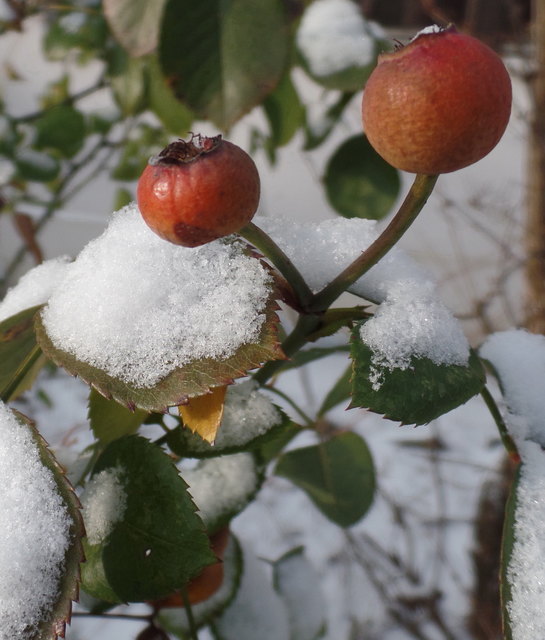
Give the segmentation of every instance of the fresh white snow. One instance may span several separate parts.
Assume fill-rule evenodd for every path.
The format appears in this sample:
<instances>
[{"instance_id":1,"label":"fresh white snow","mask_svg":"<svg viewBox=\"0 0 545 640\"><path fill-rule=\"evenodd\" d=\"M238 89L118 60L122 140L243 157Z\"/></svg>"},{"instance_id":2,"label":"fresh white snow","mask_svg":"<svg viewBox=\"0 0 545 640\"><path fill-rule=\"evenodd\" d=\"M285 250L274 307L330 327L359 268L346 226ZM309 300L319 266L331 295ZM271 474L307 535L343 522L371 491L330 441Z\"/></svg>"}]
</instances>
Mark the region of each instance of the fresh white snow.
<instances>
[{"instance_id":1,"label":"fresh white snow","mask_svg":"<svg viewBox=\"0 0 545 640\"><path fill-rule=\"evenodd\" d=\"M223 359L233 355L239 347L258 339L265 317L263 312L271 291L271 276L259 261L246 255L242 243L218 241L190 249L172 244L156 236L143 221L136 206L132 204L114 214L106 231L88 245L68 268L62 286L54 290L43 313L43 319L48 335L55 345L88 363L139 387L151 387L175 369L201 358Z\"/></svg>"},{"instance_id":2,"label":"fresh white snow","mask_svg":"<svg viewBox=\"0 0 545 640\"><path fill-rule=\"evenodd\" d=\"M58 596L59 584L63 569L65 555L70 543L70 520L67 509L59 493L53 474L41 461L39 450L30 433L29 427L19 422L11 410L0 402L0 511L2 515L2 524L0 532L0 640L26 640L37 631L39 624L50 615L50 611Z\"/></svg>"},{"instance_id":3,"label":"fresh white snow","mask_svg":"<svg viewBox=\"0 0 545 640\"><path fill-rule=\"evenodd\" d=\"M16 286L9 289L5 297L0 303L0 322L26 309L46 302L54 289L58 286L64 277L70 258L66 256L62 256L44 262L32 269L22 276Z\"/></svg>"},{"instance_id":4,"label":"fresh white snow","mask_svg":"<svg viewBox=\"0 0 545 640\"><path fill-rule=\"evenodd\" d=\"M194 469L182 469L180 474L189 486L189 492L198 508L200 516L205 524L214 523L225 513L234 512L246 505L250 497L256 491L258 484L258 477L255 461L251 453L239 453L233 455L221 456L201 461Z\"/></svg>"},{"instance_id":5,"label":"fresh white snow","mask_svg":"<svg viewBox=\"0 0 545 640\"><path fill-rule=\"evenodd\" d=\"M365 20L357 5L351 0L318 0L308 6L302 18L296 36L297 45L307 62L312 73L319 77L326 77L351 67L363 67L372 64L376 48L376 37L382 35L377 29L377 25L373 25Z\"/></svg>"},{"instance_id":6,"label":"fresh white snow","mask_svg":"<svg viewBox=\"0 0 545 640\"><path fill-rule=\"evenodd\" d=\"M127 498L123 482L123 469L119 467L106 469L93 476L86 486L81 498L83 509L83 516L88 542L92 545L100 544L109 536L116 522L122 519L125 511Z\"/></svg>"}]
</instances>

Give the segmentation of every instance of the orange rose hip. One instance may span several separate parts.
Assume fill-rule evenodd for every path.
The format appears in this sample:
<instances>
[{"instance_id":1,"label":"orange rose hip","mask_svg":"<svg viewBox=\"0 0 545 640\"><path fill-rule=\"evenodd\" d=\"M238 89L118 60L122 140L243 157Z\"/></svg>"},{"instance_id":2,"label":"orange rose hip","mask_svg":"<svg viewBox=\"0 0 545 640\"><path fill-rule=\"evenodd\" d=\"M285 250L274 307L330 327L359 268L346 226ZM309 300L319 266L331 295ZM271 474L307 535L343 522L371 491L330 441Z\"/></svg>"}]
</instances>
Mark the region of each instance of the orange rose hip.
<instances>
[{"instance_id":1,"label":"orange rose hip","mask_svg":"<svg viewBox=\"0 0 545 640\"><path fill-rule=\"evenodd\" d=\"M189 141L179 140L170 144L157 156L151 159L139 180L137 188L137 200L142 217L150 228L165 240L187 247L195 247L238 231L249 222L257 210L260 194L260 181L258 171L251 157L239 147L217 136L209 138L195 134Z\"/></svg>"},{"instance_id":2,"label":"orange rose hip","mask_svg":"<svg viewBox=\"0 0 545 640\"><path fill-rule=\"evenodd\" d=\"M396 168L409 172L432 175L454 171L478 161L494 148L505 131L510 116L512 93L509 75L501 59L492 49L473 37L457 32L453 26L445 29L426 29L415 37L408 45L381 56L364 89L362 105L362 115L364 130L371 144L382 157Z\"/></svg>"}]
</instances>

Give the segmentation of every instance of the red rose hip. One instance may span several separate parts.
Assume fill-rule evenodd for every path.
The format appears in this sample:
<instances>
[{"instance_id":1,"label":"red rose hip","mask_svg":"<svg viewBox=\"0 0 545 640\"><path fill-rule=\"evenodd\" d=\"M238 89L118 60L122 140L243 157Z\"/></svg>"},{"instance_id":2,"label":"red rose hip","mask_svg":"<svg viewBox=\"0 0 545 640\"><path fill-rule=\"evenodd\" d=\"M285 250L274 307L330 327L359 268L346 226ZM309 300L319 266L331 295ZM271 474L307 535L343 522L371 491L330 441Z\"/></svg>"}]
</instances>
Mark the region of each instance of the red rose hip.
<instances>
[{"instance_id":1,"label":"red rose hip","mask_svg":"<svg viewBox=\"0 0 545 640\"><path fill-rule=\"evenodd\" d=\"M150 228L161 237L173 243L188 247L195 247L238 231L250 221L258 207L260 192L260 182L257 169L251 157L239 147L217 136L210 138L198 135L192 137L189 141L179 140L170 144L157 156L152 159L140 177L137 188L137 200L142 217Z\"/></svg>"},{"instance_id":2,"label":"red rose hip","mask_svg":"<svg viewBox=\"0 0 545 640\"><path fill-rule=\"evenodd\" d=\"M501 59L492 49L473 37L457 32L453 26L446 29L424 30L406 46L379 57L378 64L365 85L362 106L362 115L364 130L371 144L382 157L396 168L410 172L431 175L455 171L476 162L489 153L497 144L504 132L510 116L512 95L509 75Z\"/></svg>"}]
</instances>

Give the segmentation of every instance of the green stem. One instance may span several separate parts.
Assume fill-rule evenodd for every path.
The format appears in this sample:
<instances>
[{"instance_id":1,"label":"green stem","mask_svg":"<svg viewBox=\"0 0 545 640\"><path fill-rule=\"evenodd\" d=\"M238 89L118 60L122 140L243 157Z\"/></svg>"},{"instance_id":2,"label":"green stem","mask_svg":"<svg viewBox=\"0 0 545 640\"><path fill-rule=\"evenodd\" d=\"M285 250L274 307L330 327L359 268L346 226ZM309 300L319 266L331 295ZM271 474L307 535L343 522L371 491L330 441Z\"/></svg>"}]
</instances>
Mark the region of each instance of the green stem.
<instances>
[{"instance_id":1,"label":"green stem","mask_svg":"<svg viewBox=\"0 0 545 640\"><path fill-rule=\"evenodd\" d=\"M4 390L0 399L5 402L8 402L16 391L26 376L38 360L42 353L41 348L37 345L35 345L23 363L17 371L11 381L8 387Z\"/></svg>"},{"instance_id":2,"label":"green stem","mask_svg":"<svg viewBox=\"0 0 545 640\"><path fill-rule=\"evenodd\" d=\"M190 636L191 640L198 640L198 632L189 597L188 592L186 587L183 587L180 591L184 605L188 621Z\"/></svg>"},{"instance_id":3,"label":"green stem","mask_svg":"<svg viewBox=\"0 0 545 640\"><path fill-rule=\"evenodd\" d=\"M276 394L280 397L284 399L301 417L308 427L312 427L315 421L310 418L288 395L277 388L273 386L266 386L267 390Z\"/></svg>"},{"instance_id":4,"label":"green stem","mask_svg":"<svg viewBox=\"0 0 545 640\"><path fill-rule=\"evenodd\" d=\"M282 343L282 349L285 355L289 357L295 353L308 341L308 336L321 324L321 315L301 315L296 325L293 330ZM285 360L268 361L264 366L255 373L253 379L262 386L277 373L276 372L284 366Z\"/></svg>"},{"instance_id":5,"label":"green stem","mask_svg":"<svg viewBox=\"0 0 545 640\"><path fill-rule=\"evenodd\" d=\"M492 395L486 386L482 386L481 395L487 406L497 426L503 444L511 459L517 461L521 459L516 445L508 430L507 426L495 401Z\"/></svg>"},{"instance_id":6,"label":"green stem","mask_svg":"<svg viewBox=\"0 0 545 640\"><path fill-rule=\"evenodd\" d=\"M422 209L433 189L438 177L437 175L426 175L420 174L416 176L410 190L395 216L388 226L376 240L355 260L330 283L313 297L308 309L317 312L324 311L351 285L361 277L383 257L400 239L414 221Z\"/></svg>"},{"instance_id":7,"label":"green stem","mask_svg":"<svg viewBox=\"0 0 545 640\"><path fill-rule=\"evenodd\" d=\"M313 294L309 287L300 273L289 258L275 242L265 232L252 222L250 222L242 229L238 233L249 242L252 244L271 261L292 287L297 296L300 306L304 309L313 298Z\"/></svg>"}]
</instances>

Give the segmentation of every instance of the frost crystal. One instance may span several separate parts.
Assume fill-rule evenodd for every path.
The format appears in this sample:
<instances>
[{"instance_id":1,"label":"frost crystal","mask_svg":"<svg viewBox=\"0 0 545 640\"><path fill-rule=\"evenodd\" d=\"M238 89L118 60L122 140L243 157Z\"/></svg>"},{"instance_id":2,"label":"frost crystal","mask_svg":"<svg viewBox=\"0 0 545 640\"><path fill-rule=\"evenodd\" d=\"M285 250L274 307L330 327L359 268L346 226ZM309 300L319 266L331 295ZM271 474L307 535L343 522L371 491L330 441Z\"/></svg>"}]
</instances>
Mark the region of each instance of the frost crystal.
<instances>
[{"instance_id":1,"label":"frost crystal","mask_svg":"<svg viewBox=\"0 0 545 640\"><path fill-rule=\"evenodd\" d=\"M71 259L67 256L62 256L45 262L35 267L22 276L16 286L10 289L4 299L0 304L0 322L26 309L46 302L54 288L58 286L65 274L67 265Z\"/></svg>"},{"instance_id":2,"label":"frost crystal","mask_svg":"<svg viewBox=\"0 0 545 640\"><path fill-rule=\"evenodd\" d=\"M196 504L205 525L215 522L222 515L227 512L236 511L244 506L256 489L258 484L258 478L253 456L247 452L232 455L217 457L202 461L195 469L181 471L182 476L189 486L189 491Z\"/></svg>"},{"instance_id":3,"label":"frost crystal","mask_svg":"<svg viewBox=\"0 0 545 640\"><path fill-rule=\"evenodd\" d=\"M140 387L151 387L178 367L203 358L222 359L233 355L240 346L258 340L265 318L264 311L271 289L271 276L259 261L244 254L242 244L217 241L191 249L174 245L156 236L143 221L136 206L130 205L117 213L102 236L90 243L68 268L65 280L53 293L43 313L43 321L49 337L56 346L124 381Z\"/></svg>"},{"instance_id":4,"label":"frost crystal","mask_svg":"<svg viewBox=\"0 0 545 640\"><path fill-rule=\"evenodd\" d=\"M111 532L115 524L122 519L125 511L127 498L122 480L123 470L120 466L104 470L94 475L87 485L81 499L83 507L83 517L89 544L93 545L102 543Z\"/></svg>"},{"instance_id":5,"label":"frost crystal","mask_svg":"<svg viewBox=\"0 0 545 640\"><path fill-rule=\"evenodd\" d=\"M70 519L65 505L60 495L52 472L42 464L38 447L33 440L28 428L20 423L6 405L0 402L0 510L3 515L0 539L0 640L26 640L36 634L40 623L48 618L57 598L66 553L70 543Z\"/></svg>"},{"instance_id":6,"label":"frost crystal","mask_svg":"<svg viewBox=\"0 0 545 640\"><path fill-rule=\"evenodd\" d=\"M375 52L376 27L367 23L355 3L350 0L317 0L305 11L296 36L298 48L306 59L311 72L318 77L325 77L352 67L363 67L372 63Z\"/></svg>"}]
</instances>

